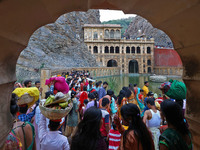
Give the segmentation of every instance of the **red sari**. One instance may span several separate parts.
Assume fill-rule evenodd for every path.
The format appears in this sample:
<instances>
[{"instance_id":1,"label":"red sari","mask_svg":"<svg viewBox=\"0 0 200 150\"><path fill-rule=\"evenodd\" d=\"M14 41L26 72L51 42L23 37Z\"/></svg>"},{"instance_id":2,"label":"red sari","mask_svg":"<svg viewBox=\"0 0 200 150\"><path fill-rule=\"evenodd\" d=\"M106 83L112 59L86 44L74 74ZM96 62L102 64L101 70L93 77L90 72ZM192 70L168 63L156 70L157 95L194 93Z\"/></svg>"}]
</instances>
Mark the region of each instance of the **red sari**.
<instances>
[{"instance_id":1,"label":"red sari","mask_svg":"<svg viewBox=\"0 0 200 150\"><path fill-rule=\"evenodd\" d=\"M80 103L79 107L79 111L81 111L82 107L84 104L83 104L85 99L88 99L88 95L86 91L83 91L81 94L79 99Z\"/></svg>"}]
</instances>

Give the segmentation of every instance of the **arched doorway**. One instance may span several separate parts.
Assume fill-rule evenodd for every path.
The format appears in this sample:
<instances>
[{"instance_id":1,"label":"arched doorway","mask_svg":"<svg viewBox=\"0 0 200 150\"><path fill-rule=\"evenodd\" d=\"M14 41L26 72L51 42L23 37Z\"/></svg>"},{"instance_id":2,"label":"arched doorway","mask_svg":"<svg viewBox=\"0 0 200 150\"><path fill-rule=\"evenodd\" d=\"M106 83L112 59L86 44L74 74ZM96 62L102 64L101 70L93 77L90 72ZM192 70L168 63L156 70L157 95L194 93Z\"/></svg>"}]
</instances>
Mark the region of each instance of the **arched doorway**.
<instances>
[{"instance_id":1,"label":"arched doorway","mask_svg":"<svg viewBox=\"0 0 200 150\"><path fill-rule=\"evenodd\" d=\"M200 76L198 72L194 72L193 67L195 63L198 71L200 62L199 48L198 46L200 41L199 30L199 19L198 15L200 11L199 6L199 1L188 1L178 0L173 3L170 1L162 1L162 3L157 1L146 3L148 2L141 0L140 4L136 0L132 1L129 0L125 3L119 0L113 1L84 1L51 1L40 3L36 1L29 3L24 0L19 3L16 1L10 1L2 2L2 12L8 10L9 6L15 5L15 9L10 9L8 13L1 13L0 18L4 20L1 26L1 40L0 38L2 52L1 59L1 69L3 73L1 74L1 88L4 89L6 88L6 92L1 96L5 97L4 101L10 100L9 94L10 94L13 87L12 82L16 81L15 69L17 60L20 53L26 46L29 38L35 29L47 23L54 22L58 16L66 12L78 10L85 11L90 8L113 9L120 9L127 13L137 14L145 17L153 23L157 28L165 30L169 34L173 41L175 49L177 49L183 61L184 69L185 75L184 73L183 80L185 81L186 85L190 87L188 91L187 98L192 100L187 102L187 116L192 125L190 127L195 134L195 136L199 138L200 134L194 126L199 125L199 117L200 112L199 110L200 102L198 101L199 97L198 93L200 90L196 90L196 85L199 81L196 77ZM200 145L196 137L194 140L194 148L199 149ZM11 61L5 61L7 57L12 57ZM6 114L5 108L0 114ZM5 74L10 74L6 79L4 76ZM1 117L3 123L5 121L5 117ZM23 9L27 10L26 13L22 13ZM0 131L6 131L2 127ZM5 106L10 105L7 102ZM3 143L1 139L0 144ZM140 10L144 7L143 11ZM22 21L24 25L21 25ZM2 137L3 140L5 134ZM8 15L13 14L15 15Z\"/></svg>"},{"instance_id":2,"label":"arched doorway","mask_svg":"<svg viewBox=\"0 0 200 150\"><path fill-rule=\"evenodd\" d=\"M107 67L117 67L118 65L117 66L117 61L112 59L107 62Z\"/></svg>"},{"instance_id":3,"label":"arched doorway","mask_svg":"<svg viewBox=\"0 0 200 150\"><path fill-rule=\"evenodd\" d=\"M138 62L136 60L132 60L130 61L129 62L129 73L139 73L139 71Z\"/></svg>"}]
</instances>

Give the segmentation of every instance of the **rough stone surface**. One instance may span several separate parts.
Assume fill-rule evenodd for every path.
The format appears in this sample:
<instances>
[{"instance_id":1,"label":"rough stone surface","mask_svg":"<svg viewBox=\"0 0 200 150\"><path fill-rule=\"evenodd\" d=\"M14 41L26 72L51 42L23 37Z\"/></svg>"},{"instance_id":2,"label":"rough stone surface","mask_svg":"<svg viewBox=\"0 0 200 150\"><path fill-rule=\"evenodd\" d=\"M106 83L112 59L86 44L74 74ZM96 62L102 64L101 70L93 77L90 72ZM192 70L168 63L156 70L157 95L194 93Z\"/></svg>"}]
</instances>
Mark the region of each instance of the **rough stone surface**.
<instances>
[{"instance_id":1,"label":"rough stone surface","mask_svg":"<svg viewBox=\"0 0 200 150\"><path fill-rule=\"evenodd\" d=\"M35 80L39 78L40 72L39 74L41 68L46 67L53 69L56 69L68 67L87 67L94 66L92 67L98 66L95 57L91 55L88 51L86 46L83 41L83 30L82 26L85 24L100 24L100 16L98 10L90 10L86 12L73 12L65 14L58 18L56 22L51 24L46 25L40 28L34 32L29 41L27 48L22 51L18 60L17 65L17 77L19 81L29 79Z\"/></svg>"},{"instance_id":2,"label":"rough stone surface","mask_svg":"<svg viewBox=\"0 0 200 150\"><path fill-rule=\"evenodd\" d=\"M129 39L130 38L134 39L138 37L139 36L144 35L148 38L154 38L155 40L155 45L157 46L164 47L173 48L173 44L171 40L168 36L167 34L166 34L162 31L158 29L153 27L147 20L139 16L135 16L137 17L134 17L132 22L131 22L124 35L125 35L125 37ZM141 32L138 31L141 30Z\"/></svg>"}]
</instances>

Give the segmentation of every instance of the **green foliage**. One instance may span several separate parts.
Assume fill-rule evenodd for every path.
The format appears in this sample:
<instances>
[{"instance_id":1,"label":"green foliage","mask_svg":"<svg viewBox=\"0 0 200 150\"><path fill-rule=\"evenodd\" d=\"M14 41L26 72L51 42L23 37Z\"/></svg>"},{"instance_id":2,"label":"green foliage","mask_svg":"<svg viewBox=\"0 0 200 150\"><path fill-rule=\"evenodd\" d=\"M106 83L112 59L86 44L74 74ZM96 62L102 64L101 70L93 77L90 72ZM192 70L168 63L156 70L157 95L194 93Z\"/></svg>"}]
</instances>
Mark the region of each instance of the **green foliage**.
<instances>
[{"instance_id":1,"label":"green foliage","mask_svg":"<svg viewBox=\"0 0 200 150\"><path fill-rule=\"evenodd\" d=\"M119 85L118 81L117 83L117 78L114 76L111 77L107 80L106 80L108 83L108 89L112 89L115 93L115 94L119 94L117 93L116 92Z\"/></svg>"},{"instance_id":2,"label":"green foliage","mask_svg":"<svg viewBox=\"0 0 200 150\"><path fill-rule=\"evenodd\" d=\"M123 38L124 36L124 34L130 23L132 22L133 18L134 17L131 17L127 18L123 18L125 19L121 18L123 19L113 20L102 22L102 24L120 24L122 26L121 35Z\"/></svg>"}]
</instances>

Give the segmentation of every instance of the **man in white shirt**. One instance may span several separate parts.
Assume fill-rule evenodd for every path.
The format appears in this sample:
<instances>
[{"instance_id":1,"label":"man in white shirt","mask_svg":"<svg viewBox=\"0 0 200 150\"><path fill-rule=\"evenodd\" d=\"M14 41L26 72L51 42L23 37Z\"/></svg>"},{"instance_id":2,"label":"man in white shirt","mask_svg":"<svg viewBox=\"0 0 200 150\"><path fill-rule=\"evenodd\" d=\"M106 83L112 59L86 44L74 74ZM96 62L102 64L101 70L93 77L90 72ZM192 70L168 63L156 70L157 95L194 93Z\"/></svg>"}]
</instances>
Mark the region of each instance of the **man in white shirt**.
<instances>
[{"instance_id":1,"label":"man in white shirt","mask_svg":"<svg viewBox=\"0 0 200 150\"><path fill-rule=\"evenodd\" d=\"M49 126L50 131L47 131L46 126L46 119L42 114L41 116L39 126L39 130L40 148L42 150L70 150L70 148L67 137L66 138L63 134L62 136L60 131L57 130L60 128L60 121L62 120L53 120L55 121L50 120L49 123L48 128Z\"/></svg>"},{"instance_id":2,"label":"man in white shirt","mask_svg":"<svg viewBox=\"0 0 200 150\"><path fill-rule=\"evenodd\" d=\"M150 131L151 131L154 143L155 149L155 150L159 150L159 145L158 145L160 133L160 130L159 130L161 122L161 118L159 110L157 110L155 105L154 98L147 98L146 102L147 106L149 109L150 110L146 110L144 114L143 120L145 124L146 124Z\"/></svg>"}]
</instances>

